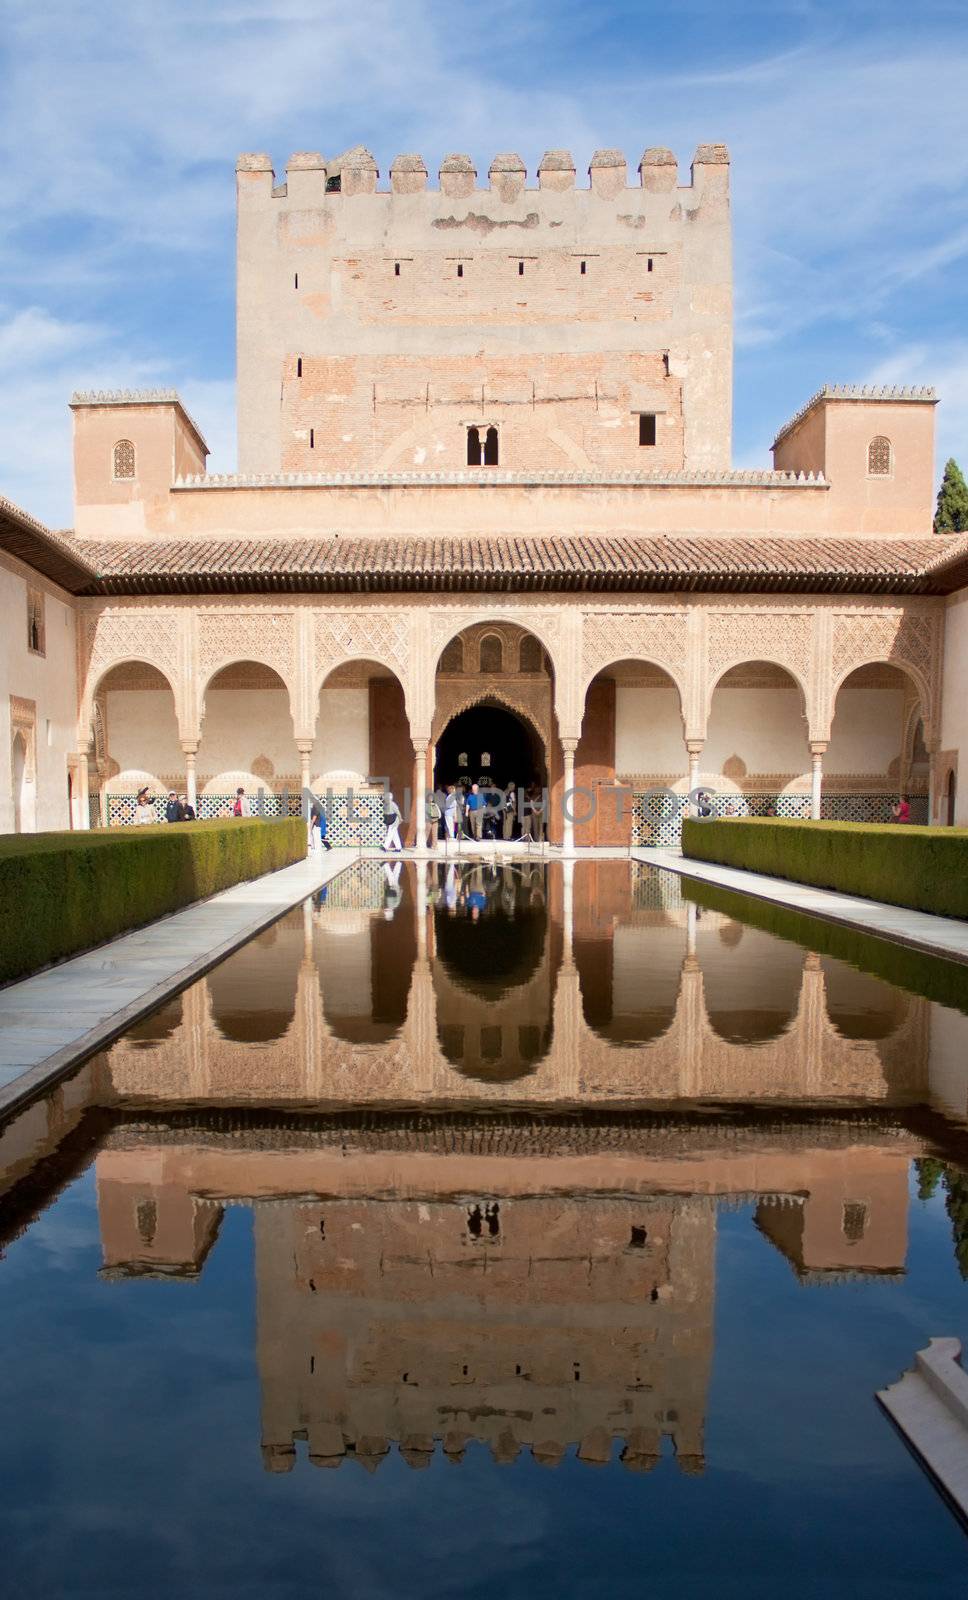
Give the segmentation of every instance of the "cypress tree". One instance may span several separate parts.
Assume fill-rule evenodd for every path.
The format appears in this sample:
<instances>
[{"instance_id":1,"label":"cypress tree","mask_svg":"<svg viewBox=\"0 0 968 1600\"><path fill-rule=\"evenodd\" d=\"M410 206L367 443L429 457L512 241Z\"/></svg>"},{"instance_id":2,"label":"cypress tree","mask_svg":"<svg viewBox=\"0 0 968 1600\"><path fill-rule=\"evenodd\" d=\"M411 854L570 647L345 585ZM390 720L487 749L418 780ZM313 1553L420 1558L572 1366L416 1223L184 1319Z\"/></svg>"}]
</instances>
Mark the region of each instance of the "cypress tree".
<instances>
[{"instance_id":1,"label":"cypress tree","mask_svg":"<svg viewBox=\"0 0 968 1600\"><path fill-rule=\"evenodd\" d=\"M954 459L950 457L946 464L937 502L937 508L933 531L941 533L968 531L968 484Z\"/></svg>"}]
</instances>

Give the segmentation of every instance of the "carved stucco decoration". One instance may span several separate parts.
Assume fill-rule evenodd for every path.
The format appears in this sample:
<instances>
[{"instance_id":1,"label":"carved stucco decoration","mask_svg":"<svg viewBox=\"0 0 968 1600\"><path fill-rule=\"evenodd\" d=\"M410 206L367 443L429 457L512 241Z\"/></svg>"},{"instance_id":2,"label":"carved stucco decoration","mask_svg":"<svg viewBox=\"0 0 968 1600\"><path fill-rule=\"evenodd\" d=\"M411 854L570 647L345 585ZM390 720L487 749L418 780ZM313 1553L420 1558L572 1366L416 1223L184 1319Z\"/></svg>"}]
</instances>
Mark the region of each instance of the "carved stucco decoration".
<instances>
[{"instance_id":1,"label":"carved stucco decoration","mask_svg":"<svg viewBox=\"0 0 968 1600\"><path fill-rule=\"evenodd\" d=\"M9 696L11 743L20 735L24 745L24 777L29 784L35 782L36 772L36 704L34 700L14 695Z\"/></svg>"},{"instance_id":2,"label":"carved stucco decoration","mask_svg":"<svg viewBox=\"0 0 968 1600\"><path fill-rule=\"evenodd\" d=\"M789 671L801 689L808 715L812 712L811 667L813 652L813 618L810 611L794 612L769 610L760 607L711 613L707 622L707 709L718 680L732 667L755 661L769 661Z\"/></svg>"},{"instance_id":3,"label":"carved stucco decoration","mask_svg":"<svg viewBox=\"0 0 968 1600\"><path fill-rule=\"evenodd\" d=\"M181 618L177 612L151 611L138 608L124 608L87 615L78 631L81 726L86 736L91 722L93 697L100 681L111 668L127 661L146 663L160 671L173 689L177 712L181 711L184 689L180 668L181 654Z\"/></svg>"},{"instance_id":4,"label":"carved stucco decoration","mask_svg":"<svg viewBox=\"0 0 968 1600\"><path fill-rule=\"evenodd\" d=\"M484 701L497 703L520 717L535 729L545 746L546 754L550 757L554 735L551 680L500 677L478 682L473 688L469 688L466 680L439 681L437 688L437 701L432 728L432 740L439 740L450 720Z\"/></svg>"},{"instance_id":5,"label":"carved stucco decoration","mask_svg":"<svg viewBox=\"0 0 968 1600\"><path fill-rule=\"evenodd\" d=\"M626 659L647 661L656 664L669 674L679 691L682 704L686 704L687 620L685 611L666 610L659 612L611 611L586 614L583 619L581 667L583 694L597 673L616 661Z\"/></svg>"},{"instance_id":6,"label":"carved stucco decoration","mask_svg":"<svg viewBox=\"0 0 968 1600\"><path fill-rule=\"evenodd\" d=\"M846 611L834 616L830 651L831 671L830 715L832 719L838 689L853 670L870 662L885 662L908 671L918 691L927 736L936 725L940 682L942 613L937 609L914 611L898 607L870 612Z\"/></svg>"},{"instance_id":7,"label":"carved stucco decoration","mask_svg":"<svg viewBox=\"0 0 968 1600\"><path fill-rule=\"evenodd\" d=\"M198 657L201 692L222 667L247 660L260 662L276 670L292 694L296 673L295 617L291 612L264 609L240 611L221 609L198 614Z\"/></svg>"},{"instance_id":8,"label":"carved stucco decoration","mask_svg":"<svg viewBox=\"0 0 968 1600\"><path fill-rule=\"evenodd\" d=\"M439 658L445 646L455 635L480 625L510 624L534 635L543 644L551 659L553 672L557 676L563 666L560 657L561 617L560 612L544 609L513 608L497 602L493 607L487 606L474 609L435 609L429 616L430 673L435 673Z\"/></svg>"},{"instance_id":9,"label":"carved stucco decoration","mask_svg":"<svg viewBox=\"0 0 968 1600\"><path fill-rule=\"evenodd\" d=\"M320 687L330 673L344 662L354 659L372 659L394 670L406 689L410 683L413 664L411 645L411 618L408 612L373 610L317 613L314 618L314 666L315 680Z\"/></svg>"}]
</instances>

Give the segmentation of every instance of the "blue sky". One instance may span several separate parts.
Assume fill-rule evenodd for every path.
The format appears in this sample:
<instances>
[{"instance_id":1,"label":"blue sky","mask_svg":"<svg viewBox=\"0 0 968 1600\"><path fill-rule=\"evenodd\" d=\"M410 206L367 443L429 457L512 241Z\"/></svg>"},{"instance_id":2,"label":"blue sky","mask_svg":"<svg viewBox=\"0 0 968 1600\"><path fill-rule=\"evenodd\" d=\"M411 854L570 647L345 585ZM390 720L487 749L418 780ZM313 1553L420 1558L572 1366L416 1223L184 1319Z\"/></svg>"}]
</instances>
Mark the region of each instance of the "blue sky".
<instances>
[{"instance_id":1,"label":"blue sky","mask_svg":"<svg viewBox=\"0 0 968 1600\"><path fill-rule=\"evenodd\" d=\"M569 146L581 174L598 146L621 146L634 168L646 145L668 144L679 156L683 182L696 143L726 141L732 150L736 277L735 464L765 466L775 429L823 382L932 382L939 389L939 462L953 452L968 469L968 11L964 0L692 0L640 0L640 4L357 0L355 7L323 0L98 0L0 0L0 410L0 491L56 525L69 525L71 488L69 394L74 387L177 386L209 439L213 471L234 467L234 160L240 150L268 150L280 175L291 150L314 149L330 154L364 141L384 174L397 151L420 150L433 174L446 152L468 151L483 174L497 150L518 150L532 173L545 147Z\"/></svg>"}]
</instances>

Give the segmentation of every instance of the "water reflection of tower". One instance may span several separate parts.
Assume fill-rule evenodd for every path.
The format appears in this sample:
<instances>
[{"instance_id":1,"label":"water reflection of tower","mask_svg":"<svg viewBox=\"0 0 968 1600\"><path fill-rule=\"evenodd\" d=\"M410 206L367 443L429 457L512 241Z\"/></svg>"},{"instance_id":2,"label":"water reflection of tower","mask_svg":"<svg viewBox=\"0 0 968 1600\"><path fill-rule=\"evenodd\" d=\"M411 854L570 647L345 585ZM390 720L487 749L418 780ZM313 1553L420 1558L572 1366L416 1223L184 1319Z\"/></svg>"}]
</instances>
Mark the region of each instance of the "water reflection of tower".
<instances>
[{"instance_id":1,"label":"water reflection of tower","mask_svg":"<svg viewBox=\"0 0 968 1600\"><path fill-rule=\"evenodd\" d=\"M470 1201L360 1200L259 1205L256 1209L256 1263L265 1463L270 1470L288 1470L301 1437L318 1465L338 1465L348 1453L374 1468L395 1442L412 1466L426 1465L438 1443L456 1460L472 1439L488 1444L497 1461L511 1461L526 1447L543 1463L555 1465L571 1445L590 1464L607 1461L619 1440L625 1466L646 1471L659 1457L662 1437L671 1438L682 1470L701 1470L705 1400L712 1352L715 1209L707 1198L589 1199L503 1198Z\"/></svg>"}]
</instances>

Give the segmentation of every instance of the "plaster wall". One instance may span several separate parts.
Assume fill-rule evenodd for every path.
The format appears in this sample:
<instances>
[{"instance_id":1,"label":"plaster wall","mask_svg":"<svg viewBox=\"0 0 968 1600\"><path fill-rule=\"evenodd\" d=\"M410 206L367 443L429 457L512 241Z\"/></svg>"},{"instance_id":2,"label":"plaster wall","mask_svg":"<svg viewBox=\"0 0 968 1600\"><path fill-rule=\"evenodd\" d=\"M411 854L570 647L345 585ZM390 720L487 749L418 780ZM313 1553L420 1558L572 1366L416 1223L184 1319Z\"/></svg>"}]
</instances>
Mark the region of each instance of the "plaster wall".
<instances>
[{"instance_id":1,"label":"plaster wall","mask_svg":"<svg viewBox=\"0 0 968 1600\"><path fill-rule=\"evenodd\" d=\"M618 684L616 690L615 771L622 777L637 775L685 775L688 765L677 689L642 687Z\"/></svg>"},{"instance_id":2,"label":"plaster wall","mask_svg":"<svg viewBox=\"0 0 968 1600\"><path fill-rule=\"evenodd\" d=\"M953 753L956 759L955 825L968 826L968 590L962 590L949 598L946 610L945 628L943 692L941 718L941 750Z\"/></svg>"},{"instance_id":3,"label":"plaster wall","mask_svg":"<svg viewBox=\"0 0 968 1600\"><path fill-rule=\"evenodd\" d=\"M275 775L298 780L300 765L294 737L288 693L281 689L211 689L206 698L197 758L197 769L201 782L224 771L259 771L253 764L261 757L271 762ZM266 778L267 787L272 787L272 779Z\"/></svg>"},{"instance_id":4,"label":"plaster wall","mask_svg":"<svg viewBox=\"0 0 968 1600\"><path fill-rule=\"evenodd\" d=\"M24 788L23 831L64 829L70 826L68 799L68 754L76 749L76 655L73 608L64 594L18 562L5 559L0 564L0 696L0 832L13 832L15 823L12 759L12 741L16 716L10 700L33 703L33 740L28 737L27 782ZM43 594L45 626L44 656L28 650L27 587Z\"/></svg>"},{"instance_id":5,"label":"plaster wall","mask_svg":"<svg viewBox=\"0 0 968 1600\"><path fill-rule=\"evenodd\" d=\"M653 410L663 420L655 463L722 468L730 460L731 260L727 165L722 153L709 163L696 163L692 186L676 188L674 166L661 168L661 189L627 185L625 164L592 173L590 190L574 188L574 172L526 189L524 172L499 175L488 190L476 188L474 172L442 174L440 190L425 190L426 176L395 175L393 193L376 192L376 172L344 173L343 193L326 193L326 166L305 169L301 156L281 194L264 157L243 157L238 174L238 327L239 458L241 471L352 470L390 463L428 471L466 464L466 426L481 423L500 427L502 460L533 467L618 464L640 471L636 408Z\"/></svg>"},{"instance_id":6,"label":"plaster wall","mask_svg":"<svg viewBox=\"0 0 968 1600\"><path fill-rule=\"evenodd\" d=\"M324 687L320 693L316 738L311 759L311 769L314 777L332 772L349 772L366 776L369 768L369 694L366 684L358 687Z\"/></svg>"},{"instance_id":7,"label":"plaster wall","mask_svg":"<svg viewBox=\"0 0 968 1600\"><path fill-rule=\"evenodd\" d=\"M181 775L185 769L185 758L180 743L173 695L168 689L119 689L106 692L106 743L108 757L120 767L122 775L128 771L149 773L158 778Z\"/></svg>"},{"instance_id":8,"label":"plaster wall","mask_svg":"<svg viewBox=\"0 0 968 1600\"><path fill-rule=\"evenodd\" d=\"M824 758L824 774L869 774L885 780L892 762L897 762L901 752L904 693L902 689L884 688L843 688L837 698L829 745Z\"/></svg>"},{"instance_id":9,"label":"plaster wall","mask_svg":"<svg viewBox=\"0 0 968 1600\"><path fill-rule=\"evenodd\" d=\"M924 534L931 533L934 503L934 400L851 399L834 397L821 399L778 439L773 452L777 470L822 472L834 487L844 525L858 532L880 533L907 530ZM868 469L868 446L876 437L886 437L891 445L891 471L886 474L871 474Z\"/></svg>"},{"instance_id":10,"label":"plaster wall","mask_svg":"<svg viewBox=\"0 0 968 1600\"><path fill-rule=\"evenodd\" d=\"M757 688L723 687L713 691L707 739L700 761L703 774L719 774L731 758L739 758L749 774L799 775L810 770L810 756L800 694L796 688Z\"/></svg>"}]
</instances>

